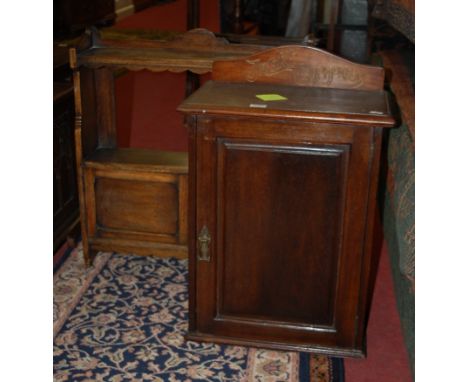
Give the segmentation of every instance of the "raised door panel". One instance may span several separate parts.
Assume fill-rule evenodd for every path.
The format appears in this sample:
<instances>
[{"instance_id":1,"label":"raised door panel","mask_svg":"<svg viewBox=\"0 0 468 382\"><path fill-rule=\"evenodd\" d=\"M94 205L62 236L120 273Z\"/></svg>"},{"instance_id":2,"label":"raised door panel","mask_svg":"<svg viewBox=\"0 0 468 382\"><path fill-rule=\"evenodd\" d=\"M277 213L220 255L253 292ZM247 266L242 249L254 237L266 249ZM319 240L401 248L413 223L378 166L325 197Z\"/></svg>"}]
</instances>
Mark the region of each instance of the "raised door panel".
<instances>
[{"instance_id":1,"label":"raised door panel","mask_svg":"<svg viewBox=\"0 0 468 382\"><path fill-rule=\"evenodd\" d=\"M288 323L327 328L333 331L339 253L340 249L339 236L342 224L345 178L348 150L347 146L326 146L266 144L252 141L220 140L218 144L218 207L217 320L256 320L266 322L273 326Z\"/></svg>"}]
</instances>

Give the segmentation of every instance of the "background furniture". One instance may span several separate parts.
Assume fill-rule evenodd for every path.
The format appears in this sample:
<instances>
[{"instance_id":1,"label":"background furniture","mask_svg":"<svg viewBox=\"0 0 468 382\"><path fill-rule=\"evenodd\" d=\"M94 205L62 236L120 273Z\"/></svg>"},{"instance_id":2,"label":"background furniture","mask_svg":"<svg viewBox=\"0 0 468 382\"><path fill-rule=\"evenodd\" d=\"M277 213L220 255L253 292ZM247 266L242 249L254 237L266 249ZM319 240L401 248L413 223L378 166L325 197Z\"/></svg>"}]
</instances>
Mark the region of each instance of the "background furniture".
<instances>
[{"instance_id":1,"label":"background furniture","mask_svg":"<svg viewBox=\"0 0 468 382\"><path fill-rule=\"evenodd\" d=\"M87 27L97 24L111 24L115 19L115 0L54 0L53 5L54 39L68 37L79 34Z\"/></svg>"},{"instance_id":2,"label":"background furniture","mask_svg":"<svg viewBox=\"0 0 468 382\"><path fill-rule=\"evenodd\" d=\"M54 46L53 118L53 218L53 248L54 254L66 240L72 247L79 231L79 209L76 179L76 167L74 151L74 115L73 86L68 61L68 51L67 47Z\"/></svg>"},{"instance_id":3,"label":"background furniture","mask_svg":"<svg viewBox=\"0 0 468 382\"><path fill-rule=\"evenodd\" d=\"M386 68L388 84L399 110L399 128L391 131L385 139L384 164L382 182L379 193L385 239L388 244L394 286L402 330L414 379L415 349L415 185L415 69L414 0L376 0L369 2L371 13L369 35L374 54L374 60Z\"/></svg>"},{"instance_id":4,"label":"background furniture","mask_svg":"<svg viewBox=\"0 0 468 382\"><path fill-rule=\"evenodd\" d=\"M75 235L73 232L79 223L79 219L78 196L76 186L76 168L74 154L73 117L74 113L73 108L73 85L69 83L54 83L53 88L54 92L53 139L54 155L53 178L53 202L54 210L53 231L54 235L53 244L54 253L61 246L66 239L72 240Z\"/></svg>"},{"instance_id":5,"label":"background furniture","mask_svg":"<svg viewBox=\"0 0 468 382\"><path fill-rule=\"evenodd\" d=\"M368 22L368 0L275 0L271 1L259 0L222 1L221 12L222 20L222 32L246 33L293 38L302 38L309 36L317 41L319 47L356 62L367 63L369 58L367 34Z\"/></svg>"},{"instance_id":6,"label":"background furniture","mask_svg":"<svg viewBox=\"0 0 468 382\"><path fill-rule=\"evenodd\" d=\"M397 303L405 341L414 375L415 348L415 205L415 122L414 99L414 63L404 50L391 50L378 53L384 65L391 73L390 87L400 110L400 124L398 129L392 129L386 138L386 148L384 155L386 165L384 182L381 187L381 206L383 225L385 237L388 244Z\"/></svg>"},{"instance_id":7,"label":"background furniture","mask_svg":"<svg viewBox=\"0 0 468 382\"><path fill-rule=\"evenodd\" d=\"M213 79L182 103L179 109L189 116L190 136L189 161L189 270L190 320L187 339L326 353L344 356L361 356L365 353L364 330L369 304L372 246L382 129L394 125L383 86L384 72L382 68L359 65L317 49L297 46L284 46L257 53L251 57L213 63ZM259 95L281 95L281 100L266 102Z\"/></svg>"},{"instance_id":8,"label":"background furniture","mask_svg":"<svg viewBox=\"0 0 468 382\"><path fill-rule=\"evenodd\" d=\"M373 18L385 20L390 25L405 36L410 41L414 44L415 42L415 4L414 0L370 0L369 2L371 9L371 14Z\"/></svg>"}]
</instances>

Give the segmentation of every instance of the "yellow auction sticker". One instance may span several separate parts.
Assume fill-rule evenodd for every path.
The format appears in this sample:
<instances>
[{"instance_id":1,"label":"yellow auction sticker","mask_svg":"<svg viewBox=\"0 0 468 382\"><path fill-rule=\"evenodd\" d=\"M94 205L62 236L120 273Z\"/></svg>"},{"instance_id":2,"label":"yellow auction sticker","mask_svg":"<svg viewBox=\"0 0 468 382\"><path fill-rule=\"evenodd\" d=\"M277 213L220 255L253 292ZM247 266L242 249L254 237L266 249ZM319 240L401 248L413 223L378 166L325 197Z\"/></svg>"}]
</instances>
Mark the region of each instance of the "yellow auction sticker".
<instances>
[{"instance_id":1,"label":"yellow auction sticker","mask_svg":"<svg viewBox=\"0 0 468 382\"><path fill-rule=\"evenodd\" d=\"M256 96L257 98L262 100L263 101L276 101L287 100L287 98L279 94L257 94Z\"/></svg>"}]
</instances>

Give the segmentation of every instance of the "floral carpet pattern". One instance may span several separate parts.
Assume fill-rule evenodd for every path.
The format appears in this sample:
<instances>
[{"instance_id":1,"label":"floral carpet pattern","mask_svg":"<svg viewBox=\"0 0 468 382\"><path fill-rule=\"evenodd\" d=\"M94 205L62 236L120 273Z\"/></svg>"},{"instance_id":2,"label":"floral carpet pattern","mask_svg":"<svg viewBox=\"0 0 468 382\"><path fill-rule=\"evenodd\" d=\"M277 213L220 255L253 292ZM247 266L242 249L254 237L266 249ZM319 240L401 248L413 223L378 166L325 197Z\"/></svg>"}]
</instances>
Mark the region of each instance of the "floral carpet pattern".
<instances>
[{"instance_id":1,"label":"floral carpet pattern","mask_svg":"<svg viewBox=\"0 0 468 382\"><path fill-rule=\"evenodd\" d=\"M110 253L104 253L100 252L96 257L93 266L86 268L84 264L82 252L81 243L77 250L73 251L61 267L59 272L54 274L54 290L53 315L54 325L53 332L54 338L62 326L74 307L75 307L93 279L100 271L109 259L111 255Z\"/></svg>"},{"instance_id":2,"label":"floral carpet pattern","mask_svg":"<svg viewBox=\"0 0 468 382\"><path fill-rule=\"evenodd\" d=\"M79 260L83 253L78 249L66 261L54 277L54 382L101 382L151 381L160 382L219 381L270 382L283 381L334 382L343 381L342 360L300 353L272 351L260 349L184 341L188 322L187 260L165 259L117 254L98 254L93 267L86 271ZM75 297L71 296L74 287Z\"/></svg>"}]
</instances>

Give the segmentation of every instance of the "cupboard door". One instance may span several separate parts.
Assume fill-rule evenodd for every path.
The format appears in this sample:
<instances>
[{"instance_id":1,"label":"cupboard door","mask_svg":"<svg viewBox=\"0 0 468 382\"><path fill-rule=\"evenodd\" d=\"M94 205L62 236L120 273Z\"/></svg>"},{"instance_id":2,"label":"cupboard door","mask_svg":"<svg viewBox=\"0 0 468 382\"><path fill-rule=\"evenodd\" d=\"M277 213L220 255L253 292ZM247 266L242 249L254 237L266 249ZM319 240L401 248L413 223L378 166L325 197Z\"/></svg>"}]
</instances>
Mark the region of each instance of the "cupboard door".
<instances>
[{"instance_id":1,"label":"cupboard door","mask_svg":"<svg viewBox=\"0 0 468 382\"><path fill-rule=\"evenodd\" d=\"M350 349L354 347L361 268L363 235L365 224L367 181L367 168L368 150L360 150L359 154L351 155L353 142L336 144L295 143L257 139L211 136L207 133L198 137L197 156L197 206L196 331L224 342L269 345L273 347L301 349L309 347L344 348ZM345 228L352 222L356 228Z\"/></svg>"}]
</instances>

